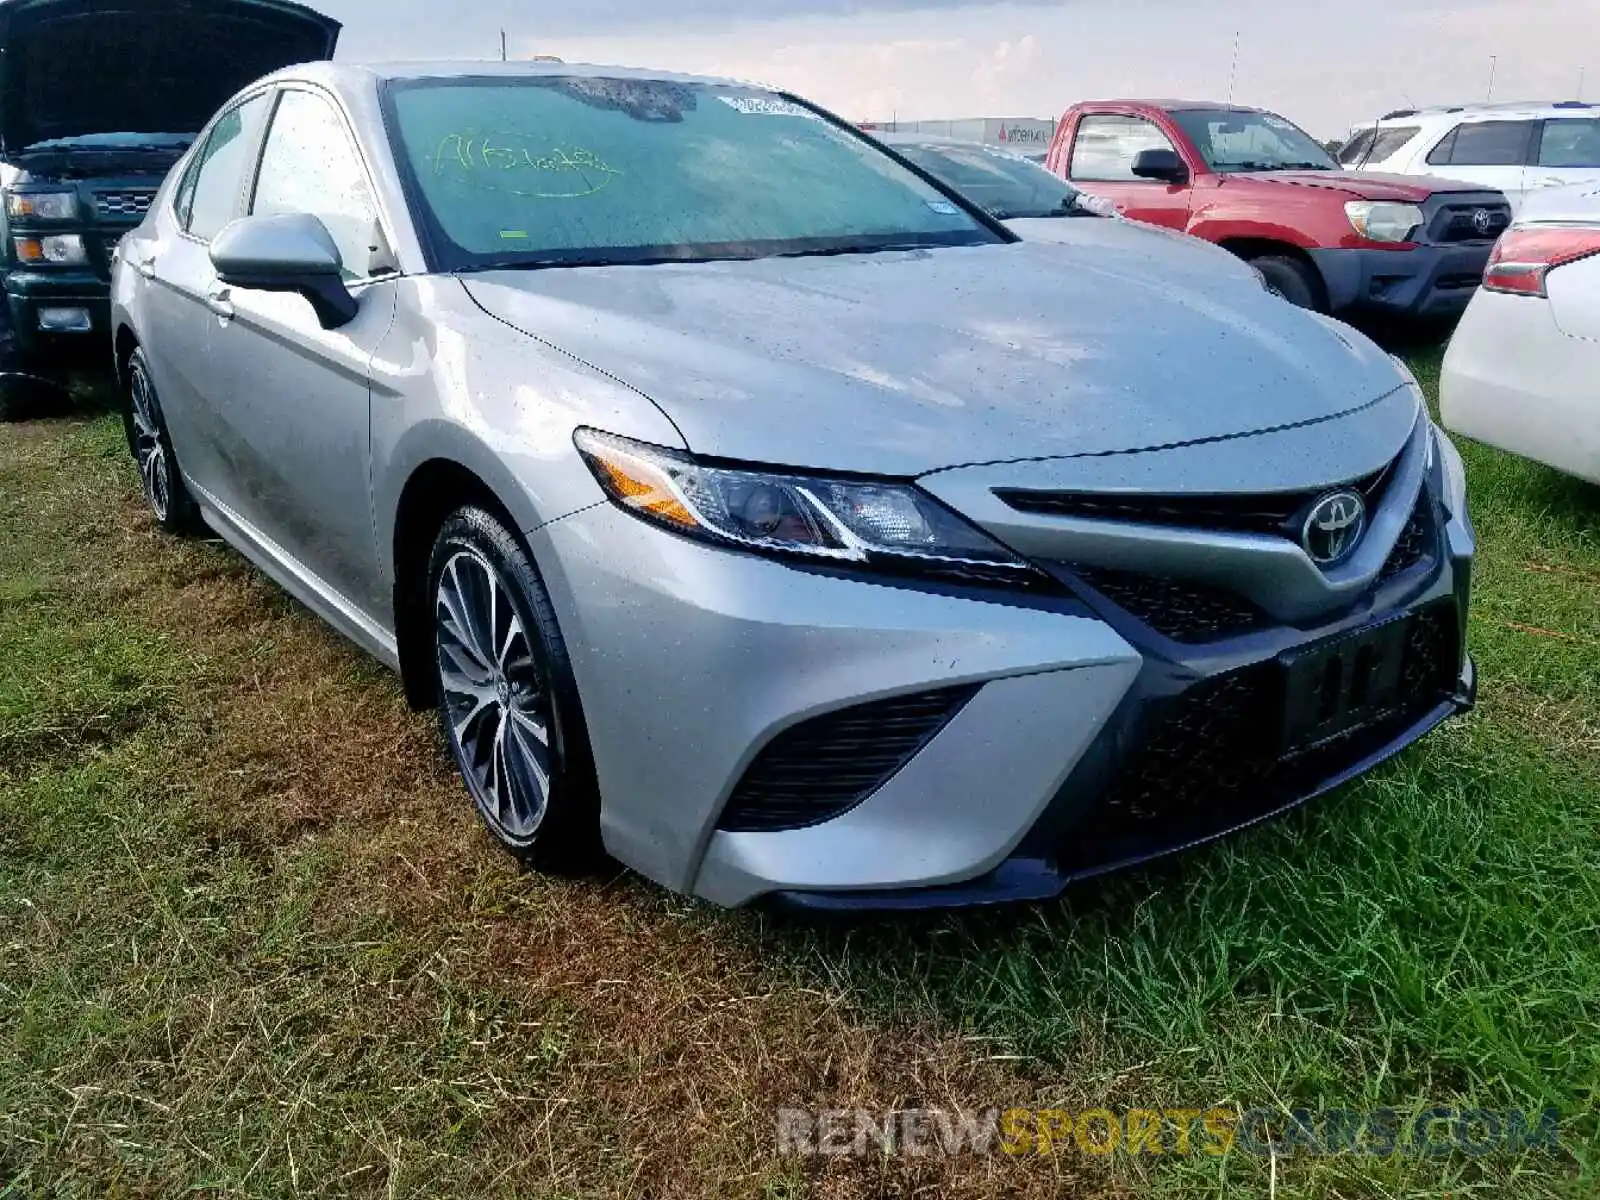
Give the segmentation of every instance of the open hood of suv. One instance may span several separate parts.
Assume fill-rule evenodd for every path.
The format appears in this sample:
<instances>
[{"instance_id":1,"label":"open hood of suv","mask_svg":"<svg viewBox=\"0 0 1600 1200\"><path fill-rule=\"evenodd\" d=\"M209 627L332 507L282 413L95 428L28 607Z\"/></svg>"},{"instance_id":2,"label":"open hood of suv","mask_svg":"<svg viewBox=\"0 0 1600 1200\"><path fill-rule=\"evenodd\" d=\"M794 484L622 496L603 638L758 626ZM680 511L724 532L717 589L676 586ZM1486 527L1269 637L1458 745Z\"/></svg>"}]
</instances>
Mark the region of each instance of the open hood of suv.
<instances>
[{"instance_id":1,"label":"open hood of suv","mask_svg":"<svg viewBox=\"0 0 1600 1200\"><path fill-rule=\"evenodd\" d=\"M0 4L0 154L10 157L41 141L106 133L196 133L230 96L255 79L293 63L331 58L341 23L287 0L6 0Z\"/></svg>"}]
</instances>

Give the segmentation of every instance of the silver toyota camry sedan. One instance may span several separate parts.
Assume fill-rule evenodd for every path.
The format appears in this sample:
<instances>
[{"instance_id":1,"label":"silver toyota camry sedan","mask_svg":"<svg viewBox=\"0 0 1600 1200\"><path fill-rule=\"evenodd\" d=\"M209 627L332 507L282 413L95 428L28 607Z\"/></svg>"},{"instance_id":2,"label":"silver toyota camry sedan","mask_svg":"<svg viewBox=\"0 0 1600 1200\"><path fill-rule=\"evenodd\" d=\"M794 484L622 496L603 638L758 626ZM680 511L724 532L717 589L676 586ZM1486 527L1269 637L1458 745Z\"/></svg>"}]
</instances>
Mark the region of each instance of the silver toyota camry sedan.
<instances>
[{"instance_id":1,"label":"silver toyota camry sedan","mask_svg":"<svg viewBox=\"0 0 1600 1200\"><path fill-rule=\"evenodd\" d=\"M1058 246L1023 239L903 158L795 96L728 81L549 64L294 67L253 84L223 107L120 248L112 320L130 442L156 519L174 533L209 527L349 638L400 672L412 703L434 707L469 794L494 838L537 867L568 870L602 849L663 885L732 906L763 898L819 907L940 905L1051 896L1066 882L1195 844L1281 811L1369 769L1472 702L1473 670L1464 648L1472 538L1459 456L1429 419L1415 380L1359 333L1277 301L1251 275L1117 239Z\"/></svg>"}]
</instances>

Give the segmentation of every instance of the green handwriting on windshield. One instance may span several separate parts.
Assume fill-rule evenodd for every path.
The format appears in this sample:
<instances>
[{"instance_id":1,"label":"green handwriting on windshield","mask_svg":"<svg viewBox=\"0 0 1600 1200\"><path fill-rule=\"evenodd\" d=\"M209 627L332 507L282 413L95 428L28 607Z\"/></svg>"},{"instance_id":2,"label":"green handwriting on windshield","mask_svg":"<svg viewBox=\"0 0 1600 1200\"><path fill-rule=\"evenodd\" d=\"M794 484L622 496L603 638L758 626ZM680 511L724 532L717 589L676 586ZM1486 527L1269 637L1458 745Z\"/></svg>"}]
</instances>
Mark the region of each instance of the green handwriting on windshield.
<instances>
[{"instance_id":1,"label":"green handwriting on windshield","mask_svg":"<svg viewBox=\"0 0 1600 1200\"><path fill-rule=\"evenodd\" d=\"M624 173L593 151L582 147L534 147L528 135L510 134L451 133L442 138L432 158L433 175L459 177L483 188L531 198L551 199L582 198L602 191Z\"/></svg>"}]
</instances>

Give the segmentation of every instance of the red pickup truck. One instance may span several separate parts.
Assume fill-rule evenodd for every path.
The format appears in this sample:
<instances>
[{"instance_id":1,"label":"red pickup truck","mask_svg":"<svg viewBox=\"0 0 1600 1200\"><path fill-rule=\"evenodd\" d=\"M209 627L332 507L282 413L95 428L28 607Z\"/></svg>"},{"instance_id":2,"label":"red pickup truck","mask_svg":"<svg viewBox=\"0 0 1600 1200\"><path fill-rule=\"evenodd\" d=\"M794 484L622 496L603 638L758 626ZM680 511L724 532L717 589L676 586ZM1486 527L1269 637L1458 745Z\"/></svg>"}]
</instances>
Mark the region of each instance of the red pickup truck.
<instances>
[{"instance_id":1,"label":"red pickup truck","mask_svg":"<svg viewBox=\"0 0 1600 1200\"><path fill-rule=\"evenodd\" d=\"M1492 246L1512 217L1504 194L1467 183L1435 178L1345 171L1316 141L1285 118L1263 110L1205 102L1125 100L1081 103L1069 108L1059 123L1045 165L1085 192L1107 198L1127 217L1176 229L1221 245L1257 266L1273 291L1304 307L1337 314L1366 309L1409 317L1458 316L1478 286Z\"/></svg>"}]
</instances>

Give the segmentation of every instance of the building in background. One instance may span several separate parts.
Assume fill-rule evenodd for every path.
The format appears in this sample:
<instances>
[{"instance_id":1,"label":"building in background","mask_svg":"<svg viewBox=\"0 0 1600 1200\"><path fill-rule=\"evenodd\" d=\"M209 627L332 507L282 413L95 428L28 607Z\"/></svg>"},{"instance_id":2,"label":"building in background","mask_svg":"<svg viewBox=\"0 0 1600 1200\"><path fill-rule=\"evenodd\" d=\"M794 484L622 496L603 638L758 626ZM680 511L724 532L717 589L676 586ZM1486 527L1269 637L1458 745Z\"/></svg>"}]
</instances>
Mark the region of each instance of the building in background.
<instances>
[{"instance_id":1,"label":"building in background","mask_svg":"<svg viewBox=\"0 0 1600 1200\"><path fill-rule=\"evenodd\" d=\"M870 131L907 132L955 138L1006 147L1021 153L1042 158L1048 150L1056 124L1054 119L1026 118L966 118L962 119L906 121L869 121L860 123L860 128Z\"/></svg>"}]
</instances>

